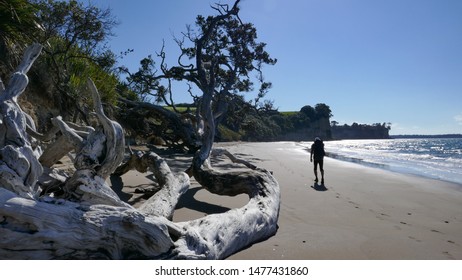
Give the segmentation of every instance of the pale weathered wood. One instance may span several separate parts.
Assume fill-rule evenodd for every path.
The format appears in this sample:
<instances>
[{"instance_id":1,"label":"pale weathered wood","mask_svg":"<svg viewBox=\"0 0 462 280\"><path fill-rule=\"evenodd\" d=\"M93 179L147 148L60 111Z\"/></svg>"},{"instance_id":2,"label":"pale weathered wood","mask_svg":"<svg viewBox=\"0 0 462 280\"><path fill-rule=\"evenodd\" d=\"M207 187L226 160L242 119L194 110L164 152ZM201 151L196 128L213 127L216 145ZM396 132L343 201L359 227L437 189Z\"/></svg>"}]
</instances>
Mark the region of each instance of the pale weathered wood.
<instances>
[{"instance_id":1,"label":"pale weathered wood","mask_svg":"<svg viewBox=\"0 0 462 280\"><path fill-rule=\"evenodd\" d=\"M53 143L49 144L42 154L39 159L40 163L45 167L51 167L66 155L73 150L74 146L68 141L67 140L65 136L61 135L56 138L56 139Z\"/></svg>"},{"instance_id":2,"label":"pale weathered wood","mask_svg":"<svg viewBox=\"0 0 462 280\"><path fill-rule=\"evenodd\" d=\"M23 197L31 198L36 196L38 192L36 185L37 180L43 171L43 168L37 159L32 146L30 136L26 133L27 123L29 120L20 107L17 102L19 95L23 93L28 83L27 72L40 53L42 48L40 44L34 44L27 49L20 64L11 78L8 86L2 89L0 95L0 183L10 190L18 194Z\"/></svg>"},{"instance_id":3,"label":"pale weathered wood","mask_svg":"<svg viewBox=\"0 0 462 280\"><path fill-rule=\"evenodd\" d=\"M1 78L0 79L0 92L5 90L5 87Z\"/></svg>"},{"instance_id":4,"label":"pale weathered wood","mask_svg":"<svg viewBox=\"0 0 462 280\"><path fill-rule=\"evenodd\" d=\"M254 243L267 239L276 233L278 227L277 223L279 215L280 195L279 185L270 172L259 169L258 170L235 174L236 179L235 181L236 185L225 186L226 191L220 192L228 195L232 192L228 191L234 187L241 191L249 194L250 200L245 206L237 209L233 209L225 213L209 215L203 218L196 220L177 224L181 229L181 237L175 243L176 247L172 255L174 258L185 259L223 259L242 249ZM212 178L215 174L209 174ZM195 242L190 242L191 238Z\"/></svg>"},{"instance_id":5,"label":"pale weathered wood","mask_svg":"<svg viewBox=\"0 0 462 280\"><path fill-rule=\"evenodd\" d=\"M36 201L19 197L7 190L0 188L0 251L0 259L134 259L157 258L162 254L168 252L173 245L166 225L160 220L151 219L144 216L134 209L127 207L116 207L104 205L97 205L86 207L69 201L48 199L48 202Z\"/></svg>"},{"instance_id":6,"label":"pale weathered wood","mask_svg":"<svg viewBox=\"0 0 462 280\"><path fill-rule=\"evenodd\" d=\"M47 133L43 135L37 132L28 126L27 132L32 136L37 139L43 142L47 142L55 138L56 138L54 142L50 143L40 156L39 159L40 163L45 167L51 167L59 161L63 157L69 154L75 147L79 148L82 144L83 139L87 139L90 134L96 130L92 127L78 125L70 122L64 122L59 116L51 120L54 125ZM65 130L72 130L71 134L75 134L81 138L77 142L69 141L67 136L63 135L57 136L57 133L61 131L61 129Z\"/></svg>"},{"instance_id":7,"label":"pale weathered wood","mask_svg":"<svg viewBox=\"0 0 462 280\"><path fill-rule=\"evenodd\" d=\"M99 121L103 128L106 142L104 146L105 148L105 156L102 162L100 167L96 169L98 175L104 179L108 178L111 173L119 166L122 161L124 157L124 151L125 147L123 128L116 122L111 120L105 115L99 94L96 87L93 82L89 79L87 83L93 98L94 108L97 117Z\"/></svg>"},{"instance_id":8,"label":"pale weathered wood","mask_svg":"<svg viewBox=\"0 0 462 280\"><path fill-rule=\"evenodd\" d=\"M138 152L140 153L132 153L129 160L118 168L115 173L119 177L130 170L135 169L140 172L152 171L161 190L158 191L139 207L140 212L147 216L160 216L171 220L176 206L181 196L188 190L190 183L189 177L186 173L182 172L175 174L172 172L166 162L154 152L144 153Z\"/></svg>"}]
</instances>

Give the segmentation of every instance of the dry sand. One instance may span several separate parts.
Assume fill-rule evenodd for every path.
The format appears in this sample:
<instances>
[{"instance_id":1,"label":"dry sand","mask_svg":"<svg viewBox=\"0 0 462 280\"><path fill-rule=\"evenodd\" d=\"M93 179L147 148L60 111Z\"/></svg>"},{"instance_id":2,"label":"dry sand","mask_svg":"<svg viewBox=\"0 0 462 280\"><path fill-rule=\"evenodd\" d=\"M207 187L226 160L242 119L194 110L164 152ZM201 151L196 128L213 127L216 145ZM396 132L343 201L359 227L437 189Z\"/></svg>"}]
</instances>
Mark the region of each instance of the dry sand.
<instances>
[{"instance_id":1,"label":"dry sand","mask_svg":"<svg viewBox=\"0 0 462 280\"><path fill-rule=\"evenodd\" d=\"M351 259L355 260L376 259L398 260L407 259L417 260L426 259L462 259L462 186L456 184L409 175L400 174L327 158L325 160L326 183L325 188L314 186L313 166L309 161L309 152L296 142L278 142L276 143L236 143L220 144L239 157L273 172L281 187L281 205L279 221L279 229L275 236L233 255L228 259L285 259L289 260L300 259ZM245 195L234 197L220 197L201 190L193 180L191 188L180 202L173 221L183 221L225 211L231 208L244 206L248 199ZM120 182L113 181L132 204L136 204L144 200L143 195L134 193L134 188L150 182L143 173L131 172L123 176L124 184L123 189ZM188 157L183 155L167 158L173 170L184 170L187 165ZM234 166L223 159L218 159L213 164L225 169Z\"/></svg>"}]
</instances>

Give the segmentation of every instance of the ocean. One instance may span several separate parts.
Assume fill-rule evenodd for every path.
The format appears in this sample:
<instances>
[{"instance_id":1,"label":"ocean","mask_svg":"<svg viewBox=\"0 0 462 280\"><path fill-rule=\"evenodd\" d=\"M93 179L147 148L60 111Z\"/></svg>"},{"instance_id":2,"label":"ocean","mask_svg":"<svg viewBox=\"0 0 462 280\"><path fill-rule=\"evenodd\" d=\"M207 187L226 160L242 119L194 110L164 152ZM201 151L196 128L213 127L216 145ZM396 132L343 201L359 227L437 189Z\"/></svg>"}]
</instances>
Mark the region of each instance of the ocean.
<instances>
[{"instance_id":1,"label":"ocean","mask_svg":"<svg viewBox=\"0 0 462 280\"><path fill-rule=\"evenodd\" d=\"M398 172L411 174L462 184L462 138L426 138L424 139L398 139L376 140L352 140L330 141L324 142L327 156L338 159Z\"/></svg>"}]
</instances>

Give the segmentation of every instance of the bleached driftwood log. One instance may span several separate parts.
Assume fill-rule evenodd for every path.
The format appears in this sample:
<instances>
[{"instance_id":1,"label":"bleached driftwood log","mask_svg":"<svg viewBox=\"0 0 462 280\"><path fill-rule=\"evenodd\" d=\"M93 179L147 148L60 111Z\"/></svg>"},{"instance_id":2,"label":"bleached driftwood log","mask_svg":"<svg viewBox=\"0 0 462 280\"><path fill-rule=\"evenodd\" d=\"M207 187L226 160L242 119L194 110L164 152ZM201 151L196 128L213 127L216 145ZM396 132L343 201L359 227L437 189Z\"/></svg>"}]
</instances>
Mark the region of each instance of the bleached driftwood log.
<instances>
[{"instance_id":1,"label":"bleached driftwood log","mask_svg":"<svg viewBox=\"0 0 462 280\"><path fill-rule=\"evenodd\" d=\"M190 183L188 175L183 172L175 175L163 159L153 152L145 153L137 152L139 153L131 153L129 160L118 168L113 174L117 176L124 174L130 170L135 169L142 173L149 171L153 172L160 189L141 206L137 209L146 216L160 216L168 218L170 220L173 216L175 208L181 196L188 190Z\"/></svg>"},{"instance_id":2,"label":"bleached driftwood log","mask_svg":"<svg viewBox=\"0 0 462 280\"><path fill-rule=\"evenodd\" d=\"M71 175L61 174L50 168L56 159L56 154L41 160L49 165L43 168L38 158L42 154L31 145L32 138L49 140L53 137L35 133L35 126L15 101L17 96L23 92L28 81L26 73L40 52L40 45L33 45L26 53L23 61L6 88L0 82L0 259L207 259L222 259L254 243L269 237L276 232L280 197L278 184L269 172L247 165L253 169L243 172L221 173L201 165L193 165L196 178L205 188L215 193L225 195L248 194L250 199L248 204L241 208L191 221L178 223L170 222L177 200L189 187L189 177L183 172L174 174L163 159L153 153L132 155L129 161L117 170L120 175L133 167L141 171L152 170L161 189L137 209L123 202L107 184L105 179L121 164L124 150L123 132L121 126L106 117L96 88L90 80L88 85L93 97L95 110L99 123L98 127L82 132L80 128L65 122L59 117L54 118L53 122L63 135L60 141L70 144L62 147L67 151L71 147L76 154L74 161L76 172ZM38 186L46 189L40 196ZM46 150L42 155L51 155Z\"/></svg>"},{"instance_id":3,"label":"bleached driftwood log","mask_svg":"<svg viewBox=\"0 0 462 280\"><path fill-rule=\"evenodd\" d=\"M42 47L38 44L34 44L27 49L21 63L17 68L6 88L2 85L0 88L0 186L14 192L20 196L28 198L33 198L37 195L38 191L36 187L37 180L43 171L41 164L38 161L31 143L32 140L26 132L28 119L26 114L22 111L17 101L18 97L23 93L29 81L26 75L33 63L39 55Z\"/></svg>"},{"instance_id":4,"label":"bleached driftwood log","mask_svg":"<svg viewBox=\"0 0 462 280\"><path fill-rule=\"evenodd\" d=\"M262 169L253 171L230 173L222 173L212 170L204 171L209 173L205 176L218 187L206 188L218 194L233 195L240 193L249 193L250 201L242 208L232 209L225 213L209 215L197 220L176 224L180 233L179 239L175 243L176 247L173 251L172 257L188 259L222 259L254 243L267 239L276 233L279 212L280 196L279 185L270 172Z\"/></svg>"},{"instance_id":5,"label":"bleached driftwood log","mask_svg":"<svg viewBox=\"0 0 462 280\"><path fill-rule=\"evenodd\" d=\"M0 188L0 225L0 259L136 259L155 258L168 251L173 245L166 226L161 219L153 219L144 216L131 207L117 207L100 204L85 207L80 204L64 200L47 199L39 201L23 198L5 189Z\"/></svg>"}]
</instances>

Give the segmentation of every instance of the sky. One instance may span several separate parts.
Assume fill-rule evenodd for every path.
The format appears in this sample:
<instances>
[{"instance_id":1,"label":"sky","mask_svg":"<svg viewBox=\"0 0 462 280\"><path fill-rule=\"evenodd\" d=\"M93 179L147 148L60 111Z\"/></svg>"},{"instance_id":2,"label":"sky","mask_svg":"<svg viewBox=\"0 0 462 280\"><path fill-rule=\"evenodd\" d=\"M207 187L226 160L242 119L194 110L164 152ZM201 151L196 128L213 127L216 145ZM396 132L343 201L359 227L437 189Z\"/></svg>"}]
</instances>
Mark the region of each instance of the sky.
<instances>
[{"instance_id":1,"label":"sky","mask_svg":"<svg viewBox=\"0 0 462 280\"><path fill-rule=\"evenodd\" d=\"M251 22L257 29L258 41L265 42L270 55L278 60L277 65L264 67L264 77L274 85L265 98L272 100L279 111L298 111L305 105L327 104L331 108L333 115L331 119L343 124L359 123L364 124L391 123L391 134L435 134L462 133L462 0L241 0L240 18L245 22ZM91 0L90 3L102 8L110 8L114 17L119 21L108 44L115 54L134 48L134 52L123 58L120 63L133 71L137 70L140 59L160 51L164 40L166 54L175 60L180 52L172 37L180 37L188 24L193 25L197 15L216 15L209 6L217 2L233 5L233 0L180 0L162 1L140 0ZM190 101L184 89L174 96L176 102ZM249 99L256 95L246 94ZM86 4L89 0L80 0Z\"/></svg>"}]
</instances>

